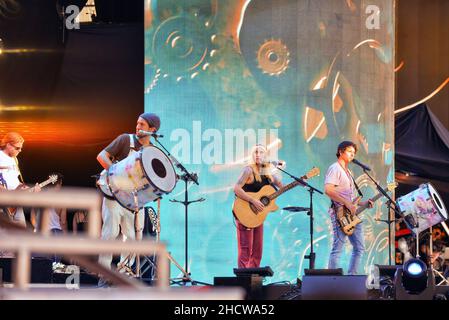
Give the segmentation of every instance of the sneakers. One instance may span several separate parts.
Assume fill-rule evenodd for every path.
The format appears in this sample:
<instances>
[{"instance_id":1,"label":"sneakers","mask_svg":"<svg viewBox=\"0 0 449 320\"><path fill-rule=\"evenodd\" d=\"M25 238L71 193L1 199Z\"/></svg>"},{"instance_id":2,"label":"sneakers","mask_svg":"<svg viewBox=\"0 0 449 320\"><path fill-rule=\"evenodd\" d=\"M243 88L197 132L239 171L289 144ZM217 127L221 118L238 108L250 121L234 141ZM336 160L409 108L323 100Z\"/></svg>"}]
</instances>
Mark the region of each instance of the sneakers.
<instances>
[{"instance_id":1,"label":"sneakers","mask_svg":"<svg viewBox=\"0 0 449 320\"><path fill-rule=\"evenodd\" d=\"M112 286L112 284L108 281L102 278L99 278L99 279L97 287L100 288L108 288Z\"/></svg>"}]
</instances>

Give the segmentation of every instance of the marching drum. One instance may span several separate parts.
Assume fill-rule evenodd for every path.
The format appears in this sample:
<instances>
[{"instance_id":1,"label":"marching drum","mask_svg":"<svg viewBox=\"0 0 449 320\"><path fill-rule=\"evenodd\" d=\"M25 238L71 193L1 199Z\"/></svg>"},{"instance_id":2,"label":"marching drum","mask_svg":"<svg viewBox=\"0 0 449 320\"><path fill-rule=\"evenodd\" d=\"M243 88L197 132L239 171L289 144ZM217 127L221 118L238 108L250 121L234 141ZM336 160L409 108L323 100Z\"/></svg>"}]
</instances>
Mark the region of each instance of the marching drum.
<instances>
[{"instance_id":1,"label":"marching drum","mask_svg":"<svg viewBox=\"0 0 449 320\"><path fill-rule=\"evenodd\" d=\"M147 203L155 200L166 194L170 193L175 187L177 181L177 177L173 166L169 158L158 148L154 146L143 147L139 152L133 153L126 158L112 165L109 169L106 176L106 184L114 198L125 208L131 211L136 211L140 209Z\"/></svg>"},{"instance_id":2,"label":"marching drum","mask_svg":"<svg viewBox=\"0 0 449 320\"><path fill-rule=\"evenodd\" d=\"M111 192L107 182L107 170L103 170L100 175L96 183L97 186L106 198L113 199L114 199L112 192Z\"/></svg>"},{"instance_id":3,"label":"marching drum","mask_svg":"<svg viewBox=\"0 0 449 320\"><path fill-rule=\"evenodd\" d=\"M398 198L397 203L400 210L404 216L404 220L410 229L418 233L428 228L446 220L448 216L445 206L439 195L435 189L429 182L425 184L421 184L419 188L408 194ZM413 226L412 224L417 222L417 227Z\"/></svg>"}]
</instances>

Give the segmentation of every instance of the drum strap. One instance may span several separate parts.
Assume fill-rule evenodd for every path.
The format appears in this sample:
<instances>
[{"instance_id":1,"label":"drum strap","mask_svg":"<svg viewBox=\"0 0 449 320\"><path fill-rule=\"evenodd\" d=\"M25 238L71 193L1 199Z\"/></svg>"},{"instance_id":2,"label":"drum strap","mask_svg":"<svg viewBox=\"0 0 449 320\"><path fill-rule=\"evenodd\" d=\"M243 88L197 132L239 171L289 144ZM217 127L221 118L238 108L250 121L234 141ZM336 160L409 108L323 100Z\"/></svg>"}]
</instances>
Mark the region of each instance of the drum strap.
<instances>
[{"instance_id":1,"label":"drum strap","mask_svg":"<svg viewBox=\"0 0 449 320\"><path fill-rule=\"evenodd\" d=\"M133 134L129 134L130 142L130 150L133 150L135 147L134 140L134 136Z\"/></svg>"},{"instance_id":2,"label":"drum strap","mask_svg":"<svg viewBox=\"0 0 449 320\"><path fill-rule=\"evenodd\" d=\"M158 198L157 201L157 241L159 241L160 227L160 202L161 198Z\"/></svg>"}]
</instances>

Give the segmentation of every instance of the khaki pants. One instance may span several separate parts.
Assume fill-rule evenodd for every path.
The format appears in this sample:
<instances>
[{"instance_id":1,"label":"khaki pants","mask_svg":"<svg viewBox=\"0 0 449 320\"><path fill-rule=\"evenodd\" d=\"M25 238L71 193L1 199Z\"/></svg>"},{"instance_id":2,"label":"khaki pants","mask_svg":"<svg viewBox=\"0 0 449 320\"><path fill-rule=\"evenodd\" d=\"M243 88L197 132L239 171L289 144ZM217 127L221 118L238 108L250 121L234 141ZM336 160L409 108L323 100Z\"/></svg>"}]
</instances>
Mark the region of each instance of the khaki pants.
<instances>
[{"instance_id":1,"label":"khaki pants","mask_svg":"<svg viewBox=\"0 0 449 320\"><path fill-rule=\"evenodd\" d=\"M103 227L102 225L101 239L106 240L115 240L119 235L120 231L127 239L132 241L136 239L135 217L134 213L124 208L116 201L103 198L102 211ZM142 208L138 213L138 227L137 225L138 234L137 235L138 239L142 239L142 233L144 221L144 211ZM101 254L99 257L99 263L109 268L111 267L112 258L112 254ZM129 253L121 253L121 262L127 257ZM132 258L129 262L130 267L134 260L134 254Z\"/></svg>"}]
</instances>

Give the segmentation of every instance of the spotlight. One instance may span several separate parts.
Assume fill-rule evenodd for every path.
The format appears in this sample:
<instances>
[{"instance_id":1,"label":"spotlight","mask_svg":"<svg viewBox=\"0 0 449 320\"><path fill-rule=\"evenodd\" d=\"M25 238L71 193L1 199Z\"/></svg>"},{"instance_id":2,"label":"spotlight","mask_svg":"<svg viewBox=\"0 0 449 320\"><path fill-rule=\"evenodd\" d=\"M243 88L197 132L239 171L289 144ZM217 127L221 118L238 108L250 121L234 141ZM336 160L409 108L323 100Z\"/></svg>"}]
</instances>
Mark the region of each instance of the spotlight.
<instances>
[{"instance_id":1,"label":"spotlight","mask_svg":"<svg viewBox=\"0 0 449 320\"><path fill-rule=\"evenodd\" d=\"M426 264L421 259L413 258L407 261L402 268L398 268L395 275L395 282L396 300L432 300L435 292L435 282L432 270L427 268Z\"/></svg>"},{"instance_id":2,"label":"spotlight","mask_svg":"<svg viewBox=\"0 0 449 320\"><path fill-rule=\"evenodd\" d=\"M403 275L402 284L404 288L408 293L413 294L418 294L427 288L427 266L422 260L414 258L409 260L404 264L403 271Z\"/></svg>"}]
</instances>

